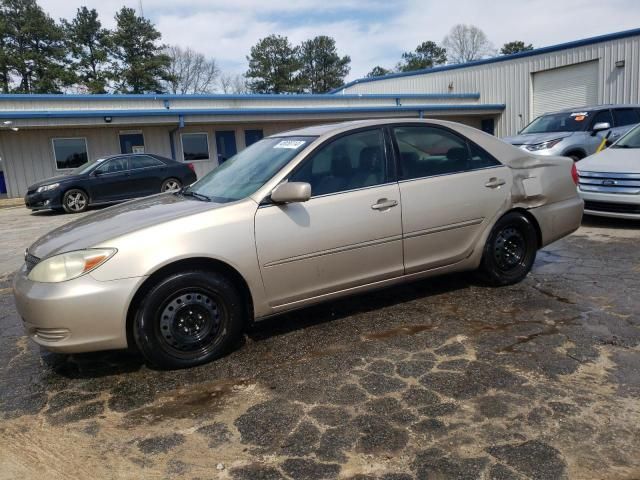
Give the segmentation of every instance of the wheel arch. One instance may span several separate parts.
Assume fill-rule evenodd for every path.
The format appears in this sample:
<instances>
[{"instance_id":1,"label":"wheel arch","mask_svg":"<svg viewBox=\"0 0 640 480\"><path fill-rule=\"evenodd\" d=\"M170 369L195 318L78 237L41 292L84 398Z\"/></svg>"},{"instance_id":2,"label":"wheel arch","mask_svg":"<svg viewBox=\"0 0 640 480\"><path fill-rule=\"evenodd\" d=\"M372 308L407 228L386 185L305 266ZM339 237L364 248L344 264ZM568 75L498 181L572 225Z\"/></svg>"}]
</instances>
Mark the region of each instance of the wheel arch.
<instances>
[{"instance_id":1,"label":"wheel arch","mask_svg":"<svg viewBox=\"0 0 640 480\"><path fill-rule=\"evenodd\" d=\"M536 231L536 237L537 241L538 249L543 245L543 240L541 228L538 221L533 214L526 209L521 207L517 207L507 211L499 217L501 218L510 213L516 212L521 214L527 218L531 222L534 227Z\"/></svg>"},{"instance_id":2,"label":"wheel arch","mask_svg":"<svg viewBox=\"0 0 640 480\"><path fill-rule=\"evenodd\" d=\"M243 307L245 311L245 321L248 323L252 321L254 316L253 297L247 282L241 274L234 267L223 261L207 257L193 257L191 258L181 259L163 266L154 272L138 287L129 304L126 317L126 335L129 348L135 348L135 341L133 337L133 323L137 309L145 295L162 279L170 275L188 270L202 270L219 273L230 279L239 290L243 300Z\"/></svg>"},{"instance_id":3,"label":"wheel arch","mask_svg":"<svg viewBox=\"0 0 640 480\"><path fill-rule=\"evenodd\" d=\"M584 149L575 147L567 150L563 155L563 156L570 157L577 157L578 161L586 157L587 153Z\"/></svg>"}]
</instances>

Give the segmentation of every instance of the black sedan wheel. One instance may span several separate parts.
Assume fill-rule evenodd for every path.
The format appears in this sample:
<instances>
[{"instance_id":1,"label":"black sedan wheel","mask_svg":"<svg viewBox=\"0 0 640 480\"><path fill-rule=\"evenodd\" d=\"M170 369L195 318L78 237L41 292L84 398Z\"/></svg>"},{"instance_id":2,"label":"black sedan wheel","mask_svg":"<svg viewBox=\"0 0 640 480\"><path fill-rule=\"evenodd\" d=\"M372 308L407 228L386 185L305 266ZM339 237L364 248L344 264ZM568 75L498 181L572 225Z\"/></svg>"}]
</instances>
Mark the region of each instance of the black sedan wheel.
<instances>
[{"instance_id":1,"label":"black sedan wheel","mask_svg":"<svg viewBox=\"0 0 640 480\"><path fill-rule=\"evenodd\" d=\"M241 335L244 323L244 310L240 295L234 285L221 275L212 272L192 271L172 275L152 288L141 303L135 319L134 336L137 346L150 364L160 368L185 368L208 362L225 354L233 345Z\"/></svg>"},{"instance_id":2,"label":"black sedan wheel","mask_svg":"<svg viewBox=\"0 0 640 480\"><path fill-rule=\"evenodd\" d=\"M161 192L168 192L177 191L181 189L182 185L180 181L178 179L174 178L169 178L163 182L161 188Z\"/></svg>"},{"instance_id":3,"label":"black sedan wheel","mask_svg":"<svg viewBox=\"0 0 640 480\"><path fill-rule=\"evenodd\" d=\"M481 276L490 284L498 286L513 284L523 280L531 269L535 260L538 245L536 229L529 218L519 212L510 212L503 216L495 225L486 243L480 269Z\"/></svg>"},{"instance_id":4,"label":"black sedan wheel","mask_svg":"<svg viewBox=\"0 0 640 480\"><path fill-rule=\"evenodd\" d=\"M66 191L63 197L63 207L65 212L70 213L79 213L84 212L87 208L89 204L88 196L84 191L77 189L73 189Z\"/></svg>"}]
</instances>

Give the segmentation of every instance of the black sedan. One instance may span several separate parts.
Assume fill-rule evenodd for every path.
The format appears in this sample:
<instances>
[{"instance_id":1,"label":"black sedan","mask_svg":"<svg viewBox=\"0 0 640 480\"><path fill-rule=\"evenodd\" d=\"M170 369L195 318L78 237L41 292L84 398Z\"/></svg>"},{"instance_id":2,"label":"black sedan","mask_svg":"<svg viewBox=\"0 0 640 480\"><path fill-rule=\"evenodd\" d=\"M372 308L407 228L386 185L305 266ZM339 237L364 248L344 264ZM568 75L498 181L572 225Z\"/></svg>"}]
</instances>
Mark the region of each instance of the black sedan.
<instances>
[{"instance_id":1,"label":"black sedan","mask_svg":"<svg viewBox=\"0 0 640 480\"><path fill-rule=\"evenodd\" d=\"M179 162L153 154L128 154L108 157L88 163L74 170L68 175L50 178L30 186L25 197L25 204L31 211L47 209L65 211L69 213L78 213L86 210L88 206L114 203L167 191L177 190L194 182L196 178L193 165Z\"/></svg>"}]
</instances>

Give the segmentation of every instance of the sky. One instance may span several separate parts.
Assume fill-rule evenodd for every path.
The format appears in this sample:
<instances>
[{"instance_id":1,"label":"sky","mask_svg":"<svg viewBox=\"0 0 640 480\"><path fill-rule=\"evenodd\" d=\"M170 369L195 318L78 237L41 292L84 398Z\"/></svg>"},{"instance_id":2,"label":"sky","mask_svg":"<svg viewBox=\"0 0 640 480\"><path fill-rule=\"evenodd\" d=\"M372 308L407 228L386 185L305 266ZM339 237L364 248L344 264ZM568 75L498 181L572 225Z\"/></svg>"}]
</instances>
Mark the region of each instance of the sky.
<instances>
[{"instance_id":1,"label":"sky","mask_svg":"<svg viewBox=\"0 0 640 480\"><path fill-rule=\"evenodd\" d=\"M248 0L142 0L142 11L156 26L162 34L162 43L189 47L217 60L224 73L243 73L247 67L246 55L259 39L274 33L287 36L294 45L319 34L335 37L340 55L350 54L352 61L347 81L362 77L375 66L392 67L400 60L402 52L412 50L423 41L430 40L440 43L452 26L459 23L474 24L483 30L496 48L511 40L521 40L539 47L640 27L640 0L486 0L482 1L462 0ZM115 12L125 5L139 10L141 0L86 0L80 3L69 0L39 0L40 5L55 19L73 17L77 8L83 5L97 10L104 25L113 28Z\"/></svg>"}]
</instances>

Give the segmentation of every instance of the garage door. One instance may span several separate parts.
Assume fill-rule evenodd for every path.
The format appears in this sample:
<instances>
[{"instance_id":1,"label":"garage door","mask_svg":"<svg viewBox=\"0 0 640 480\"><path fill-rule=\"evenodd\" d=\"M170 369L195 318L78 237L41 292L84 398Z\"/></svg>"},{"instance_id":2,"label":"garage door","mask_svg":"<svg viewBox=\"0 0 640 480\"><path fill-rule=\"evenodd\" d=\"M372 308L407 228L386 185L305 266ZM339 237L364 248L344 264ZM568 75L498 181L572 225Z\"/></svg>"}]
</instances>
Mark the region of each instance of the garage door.
<instances>
[{"instance_id":1,"label":"garage door","mask_svg":"<svg viewBox=\"0 0 640 480\"><path fill-rule=\"evenodd\" d=\"M533 75L533 119L542 114L567 108L595 105L598 103L598 60L535 73Z\"/></svg>"}]
</instances>

